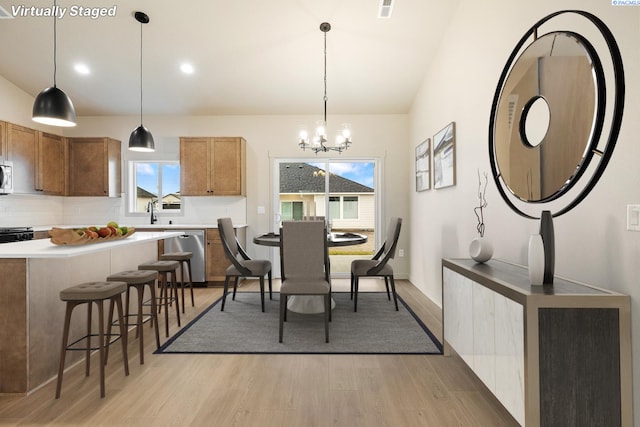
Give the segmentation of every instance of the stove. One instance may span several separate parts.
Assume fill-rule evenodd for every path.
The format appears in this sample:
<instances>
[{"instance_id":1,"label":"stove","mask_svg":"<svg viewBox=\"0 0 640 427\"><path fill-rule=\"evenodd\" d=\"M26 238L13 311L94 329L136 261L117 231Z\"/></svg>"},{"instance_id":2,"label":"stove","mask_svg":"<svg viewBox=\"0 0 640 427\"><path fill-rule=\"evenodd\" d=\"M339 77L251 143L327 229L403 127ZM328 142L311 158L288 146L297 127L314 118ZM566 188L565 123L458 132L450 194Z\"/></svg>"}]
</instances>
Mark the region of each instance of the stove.
<instances>
[{"instance_id":1,"label":"stove","mask_svg":"<svg viewBox=\"0 0 640 427\"><path fill-rule=\"evenodd\" d=\"M0 243L6 243L26 240L30 240L34 238L34 233L32 227L9 227L7 228L0 228Z\"/></svg>"}]
</instances>

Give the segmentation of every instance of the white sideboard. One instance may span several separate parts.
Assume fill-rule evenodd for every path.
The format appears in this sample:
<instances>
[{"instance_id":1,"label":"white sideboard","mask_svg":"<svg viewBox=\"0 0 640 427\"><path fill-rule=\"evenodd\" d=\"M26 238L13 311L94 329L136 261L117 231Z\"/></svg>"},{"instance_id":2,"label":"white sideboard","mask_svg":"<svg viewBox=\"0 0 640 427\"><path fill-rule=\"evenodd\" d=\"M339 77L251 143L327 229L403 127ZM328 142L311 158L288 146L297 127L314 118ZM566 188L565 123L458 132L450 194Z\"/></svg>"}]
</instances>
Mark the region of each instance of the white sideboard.
<instances>
[{"instance_id":1,"label":"white sideboard","mask_svg":"<svg viewBox=\"0 0 640 427\"><path fill-rule=\"evenodd\" d=\"M630 300L629 296L555 277L553 286L530 286L526 268L498 260L482 264L466 259L443 259L443 324L446 355L455 350L521 426L584 426L593 425L632 426Z\"/></svg>"}]
</instances>

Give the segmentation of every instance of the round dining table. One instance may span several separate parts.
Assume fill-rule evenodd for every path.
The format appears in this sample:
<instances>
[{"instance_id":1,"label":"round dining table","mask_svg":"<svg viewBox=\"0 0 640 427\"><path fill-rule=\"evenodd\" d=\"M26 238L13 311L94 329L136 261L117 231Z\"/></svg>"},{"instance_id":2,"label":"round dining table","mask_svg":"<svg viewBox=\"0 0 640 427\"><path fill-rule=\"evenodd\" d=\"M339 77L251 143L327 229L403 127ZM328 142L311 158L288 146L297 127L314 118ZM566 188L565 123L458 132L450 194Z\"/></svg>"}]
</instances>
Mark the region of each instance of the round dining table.
<instances>
[{"instance_id":1,"label":"round dining table","mask_svg":"<svg viewBox=\"0 0 640 427\"><path fill-rule=\"evenodd\" d=\"M324 313L324 304L321 296L307 296L295 295L289 297L287 307L290 311L307 314L314 313ZM327 243L329 247L347 246L363 244L368 241L368 237L362 234L347 232L332 232L327 234ZM272 232L253 237L253 242L258 245L276 247L280 247L280 235ZM335 306L335 302L332 298L331 305L332 310Z\"/></svg>"},{"instance_id":2,"label":"round dining table","mask_svg":"<svg viewBox=\"0 0 640 427\"><path fill-rule=\"evenodd\" d=\"M347 232L330 232L327 237L327 242L329 247L347 246L363 244L368 241L368 237L362 234ZM280 247L280 235L272 232L260 235L253 238L253 242L258 245L276 247Z\"/></svg>"}]
</instances>

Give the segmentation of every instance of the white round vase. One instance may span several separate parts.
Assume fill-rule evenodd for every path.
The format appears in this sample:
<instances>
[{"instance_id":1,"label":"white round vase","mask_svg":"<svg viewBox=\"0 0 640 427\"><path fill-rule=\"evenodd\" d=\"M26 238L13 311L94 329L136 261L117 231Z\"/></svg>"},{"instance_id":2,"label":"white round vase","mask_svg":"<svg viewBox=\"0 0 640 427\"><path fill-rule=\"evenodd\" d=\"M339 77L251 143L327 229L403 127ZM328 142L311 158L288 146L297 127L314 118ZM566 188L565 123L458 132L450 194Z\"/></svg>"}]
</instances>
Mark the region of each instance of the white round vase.
<instances>
[{"instance_id":1,"label":"white round vase","mask_svg":"<svg viewBox=\"0 0 640 427\"><path fill-rule=\"evenodd\" d=\"M472 240L469 247L469 252L472 259L479 263L482 263L490 260L493 254L493 247L490 241L484 237L477 237Z\"/></svg>"},{"instance_id":2,"label":"white round vase","mask_svg":"<svg viewBox=\"0 0 640 427\"><path fill-rule=\"evenodd\" d=\"M540 234L530 235L528 250L528 271L531 285L542 285L544 281L545 257L543 240Z\"/></svg>"}]
</instances>

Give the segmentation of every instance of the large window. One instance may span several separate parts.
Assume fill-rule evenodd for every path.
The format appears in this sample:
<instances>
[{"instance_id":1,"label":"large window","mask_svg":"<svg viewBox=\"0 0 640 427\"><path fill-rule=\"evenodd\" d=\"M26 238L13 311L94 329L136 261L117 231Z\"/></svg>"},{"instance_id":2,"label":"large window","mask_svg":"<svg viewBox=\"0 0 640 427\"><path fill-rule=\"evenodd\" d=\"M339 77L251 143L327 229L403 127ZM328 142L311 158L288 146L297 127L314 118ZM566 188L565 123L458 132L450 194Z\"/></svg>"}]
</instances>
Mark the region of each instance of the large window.
<instances>
[{"instance_id":1,"label":"large window","mask_svg":"<svg viewBox=\"0 0 640 427\"><path fill-rule=\"evenodd\" d=\"M132 177L131 184L131 194L136 196L133 196L131 201L129 211L137 213L149 211L149 203L153 203L154 210L158 212L169 210L175 212L181 210L180 183L180 163L175 161L157 162L133 161L131 164Z\"/></svg>"},{"instance_id":2,"label":"large window","mask_svg":"<svg viewBox=\"0 0 640 427\"><path fill-rule=\"evenodd\" d=\"M274 190L274 206L279 207L274 216L273 230L279 230L282 221L325 218L333 232L356 232L368 236L368 241L361 245L330 248L331 272L333 277L349 277L351 262L356 259L370 259L374 253L377 241L376 227L379 210L379 198L376 192L377 183L380 179L376 174L377 161L373 159L321 159L315 158L303 159L275 159ZM278 253L274 253L274 274L279 275Z\"/></svg>"}]
</instances>

